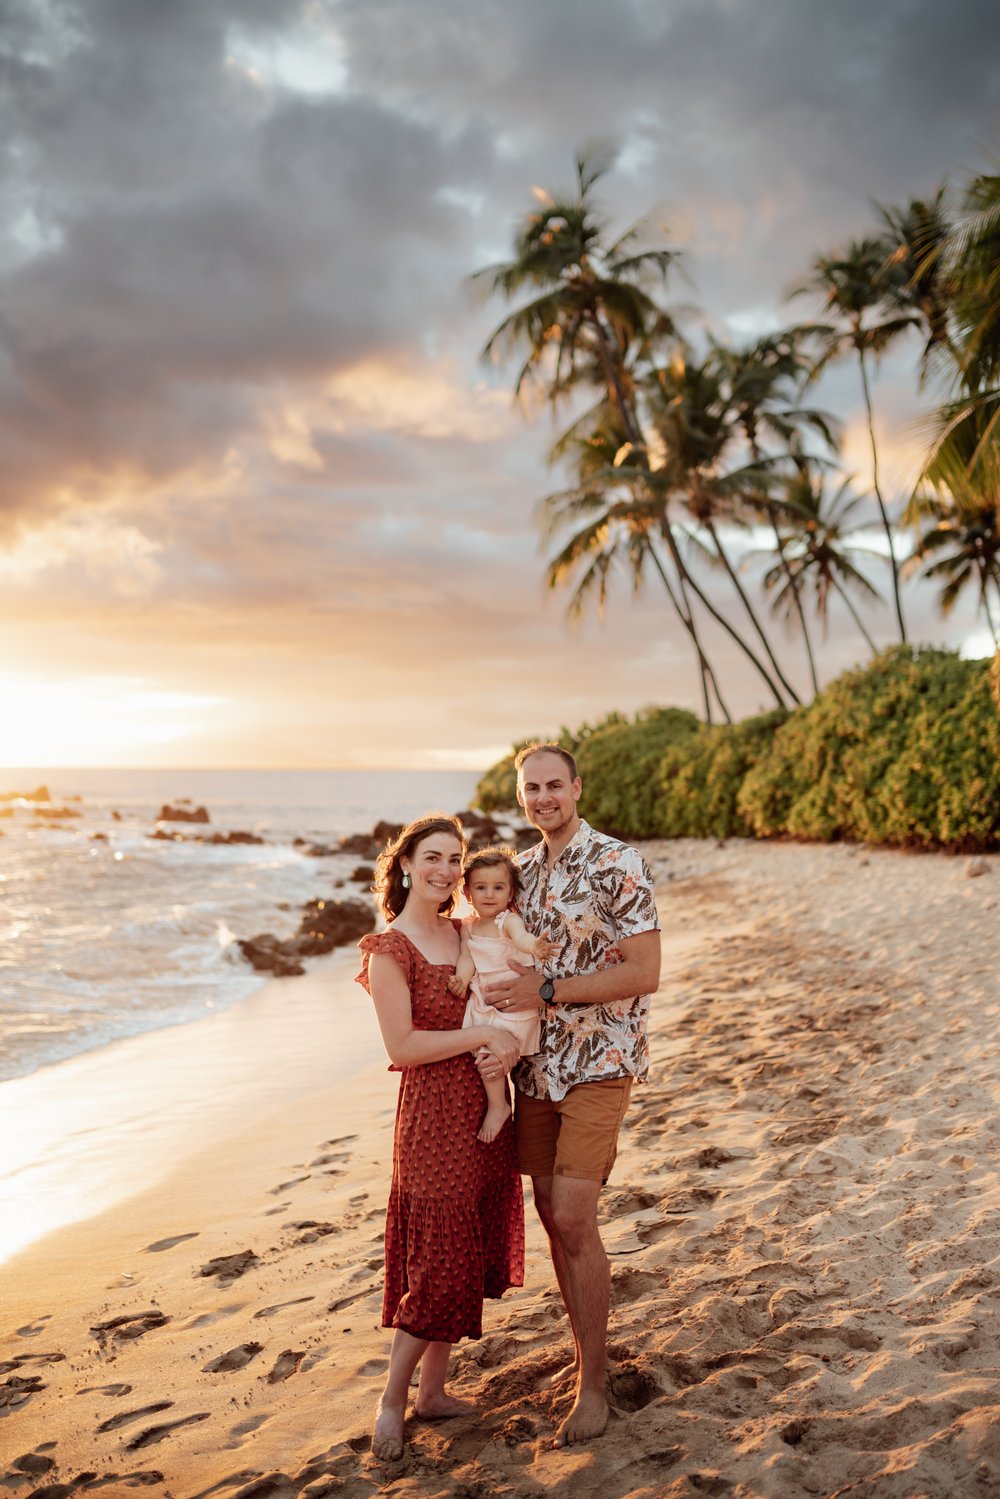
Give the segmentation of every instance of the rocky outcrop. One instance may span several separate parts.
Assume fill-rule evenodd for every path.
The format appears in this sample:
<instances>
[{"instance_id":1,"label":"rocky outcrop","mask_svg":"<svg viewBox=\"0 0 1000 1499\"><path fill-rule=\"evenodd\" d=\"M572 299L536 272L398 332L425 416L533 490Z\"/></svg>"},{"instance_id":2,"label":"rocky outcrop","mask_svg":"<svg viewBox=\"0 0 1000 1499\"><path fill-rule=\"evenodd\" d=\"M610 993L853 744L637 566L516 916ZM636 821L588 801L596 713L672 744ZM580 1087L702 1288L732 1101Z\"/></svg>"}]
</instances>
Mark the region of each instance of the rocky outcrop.
<instances>
[{"instance_id":1,"label":"rocky outcrop","mask_svg":"<svg viewBox=\"0 0 1000 1499\"><path fill-rule=\"evenodd\" d=\"M304 973L302 959L328 953L337 947L351 944L376 927L375 911L370 902L357 897L310 901L304 908L298 931L292 938L280 939L266 933L236 943L243 955L256 970L270 972L277 976L292 976Z\"/></svg>"},{"instance_id":2,"label":"rocky outcrop","mask_svg":"<svg viewBox=\"0 0 1000 1499\"><path fill-rule=\"evenodd\" d=\"M0 793L0 801L13 801L18 800L33 803L48 803L51 799L47 786L42 785L29 792L11 791Z\"/></svg>"},{"instance_id":3,"label":"rocky outcrop","mask_svg":"<svg viewBox=\"0 0 1000 1499\"><path fill-rule=\"evenodd\" d=\"M192 807L190 803L185 800L175 804L163 804L156 820L205 824L210 822L209 814L205 806Z\"/></svg>"}]
</instances>

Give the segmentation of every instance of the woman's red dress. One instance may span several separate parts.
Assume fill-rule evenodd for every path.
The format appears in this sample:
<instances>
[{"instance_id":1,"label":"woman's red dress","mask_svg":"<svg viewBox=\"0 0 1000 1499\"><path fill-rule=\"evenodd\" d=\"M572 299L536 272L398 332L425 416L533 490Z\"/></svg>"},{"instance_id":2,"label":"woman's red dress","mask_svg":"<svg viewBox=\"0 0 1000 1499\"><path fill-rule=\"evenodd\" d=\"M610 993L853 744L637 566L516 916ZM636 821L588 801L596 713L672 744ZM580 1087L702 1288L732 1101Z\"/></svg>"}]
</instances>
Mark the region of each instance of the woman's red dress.
<instances>
[{"instance_id":1,"label":"woman's red dress","mask_svg":"<svg viewBox=\"0 0 1000 1499\"><path fill-rule=\"evenodd\" d=\"M523 1198L511 1120L489 1145L475 1138L486 1108L485 1092L470 1053L402 1070L395 1125L392 1181L386 1220L383 1325L397 1327L418 1338L451 1343L482 1336L482 1299L500 1297L508 1287L523 1284L524 1248ZM372 951L390 955L404 972L409 986L413 1024L419 1030L460 1030L466 1002L446 989L455 965L431 964L404 934L390 929L361 939L363 965L357 979L369 992L368 963Z\"/></svg>"}]
</instances>

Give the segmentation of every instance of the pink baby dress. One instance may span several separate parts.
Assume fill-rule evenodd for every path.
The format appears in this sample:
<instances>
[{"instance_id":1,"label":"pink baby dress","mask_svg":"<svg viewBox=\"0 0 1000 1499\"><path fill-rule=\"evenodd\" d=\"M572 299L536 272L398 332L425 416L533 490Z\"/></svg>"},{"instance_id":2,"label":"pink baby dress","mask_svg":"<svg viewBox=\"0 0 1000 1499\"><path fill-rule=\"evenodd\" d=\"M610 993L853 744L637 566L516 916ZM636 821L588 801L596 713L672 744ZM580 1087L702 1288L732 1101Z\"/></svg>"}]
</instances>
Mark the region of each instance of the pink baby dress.
<instances>
[{"instance_id":1,"label":"pink baby dress","mask_svg":"<svg viewBox=\"0 0 1000 1499\"><path fill-rule=\"evenodd\" d=\"M533 963L529 954L524 953L503 935L503 928L512 912L508 909L498 914L495 920L500 936L477 935L478 921L466 927L470 952L477 971L471 982L463 1023L464 1027L479 1025L500 1025L518 1038L522 1057L537 1052L539 1048L540 1019L538 1014L509 1015L484 1002L482 995L482 982L515 976L508 964L510 959L523 965Z\"/></svg>"}]
</instances>

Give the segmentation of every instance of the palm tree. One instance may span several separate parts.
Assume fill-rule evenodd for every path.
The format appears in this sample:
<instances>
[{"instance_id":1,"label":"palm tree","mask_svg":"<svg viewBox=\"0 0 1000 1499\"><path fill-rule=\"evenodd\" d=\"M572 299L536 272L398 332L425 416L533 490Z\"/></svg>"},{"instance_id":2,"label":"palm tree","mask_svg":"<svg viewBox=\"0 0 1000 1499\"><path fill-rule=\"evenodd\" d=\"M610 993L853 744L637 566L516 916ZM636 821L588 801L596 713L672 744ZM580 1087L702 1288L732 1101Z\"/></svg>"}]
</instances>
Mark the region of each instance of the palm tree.
<instances>
[{"instance_id":1,"label":"palm tree","mask_svg":"<svg viewBox=\"0 0 1000 1499\"><path fill-rule=\"evenodd\" d=\"M991 426L994 418L986 406L977 406L937 449L924 471L925 485L914 494L905 517L915 525L927 524L909 564L915 569L922 568L924 576L944 582L938 599L943 614L948 614L967 585L975 586L995 644L1000 647L1000 445L995 441L983 441L983 429ZM991 607L991 590L997 604L996 615Z\"/></svg>"},{"instance_id":2,"label":"palm tree","mask_svg":"<svg viewBox=\"0 0 1000 1499\"><path fill-rule=\"evenodd\" d=\"M956 287L945 253L951 231L946 205L946 188L942 185L930 199L911 199L905 208L881 207L880 212L884 227L882 236L885 255L882 282L886 301L901 313L914 315L924 336L924 346L921 356L921 385L938 353L955 354L951 330L951 309Z\"/></svg>"},{"instance_id":3,"label":"palm tree","mask_svg":"<svg viewBox=\"0 0 1000 1499\"><path fill-rule=\"evenodd\" d=\"M529 215L516 241L514 260L485 268L471 278L472 284L509 301L527 292L529 300L509 314L491 334L482 352L486 359L500 359L527 347L527 356L517 376L515 391L519 396L530 383L540 384L554 405L581 385L604 387L606 398L619 408L630 441L640 440L634 409L634 366L653 343L675 333L673 320L653 295L678 257L677 251L662 247L640 249L640 231L635 227L609 246L604 244L605 227L593 203L593 189L613 163L608 153L576 157L577 187L575 196L558 199L540 192L542 207Z\"/></svg>"},{"instance_id":4,"label":"palm tree","mask_svg":"<svg viewBox=\"0 0 1000 1499\"><path fill-rule=\"evenodd\" d=\"M811 587L818 618L827 631L829 601L833 594L839 595L874 655L877 649L847 590L851 587L870 598L880 599L878 592L854 563L857 557L879 555L850 539L861 528L853 518L863 498L850 493L850 480L843 481L832 496L828 496L821 467L805 460L785 479L782 500L783 531L786 536L785 553L790 571L804 597ZM790 617L794 608L794 594L785 569L775 564L764 574L764 588L773 593L773 612Z\"/></svg>"},{"instance_id":5,"label":"palm tree","mask_svg":"<svg viewBox=\"0 0 1000 1499\"><path fill-rule=\"evenodd\" d=\"M894 600L901 641L907 640L899 587L899 569L892 528L880 486L877 447L867 357L878 359L892 341L916 322L913 312L883 314L888 293L885 246L879 238L871 237L851 243L844 255L815 259L811 279L793 294L817 293L823 298L827 312L838 319L837 323L817 330L826 347L814 370L816 374L846 349L853 349L858 359L872 455L874 490L888 546L892 575Z\"/></svg>"},{"instance_id":6,"label":"palm tree","mask_svg":"<svg viewBox=\"0 0 1000 1499\"><path fill-rule=\"evenodd\" d=\"M732 466L740 428L734 417L718 363L711 355L700 364L676 354L668 366L651 372L645 390L652 456L650 483L661 494L682 504L698 530L710 537L714 557L728 577L778 681L794 703L800 698L782 670L723 541L718 524L745 525L749 519L747 498L759 499L758 464ZM762 672L780 707L787 705L769 672ZM759 671L761 665L754 654L747 652Z\"/></svg>"},{"instance_id":7,"label":"palm tree","mask_svg":"<svg viewBox=\"0 0 1000 1499\"><path fill-rule=\"evenodd\" d=\"M814 430L831 450L836 447L837 439L832 418L824 412L798 405L798 393L812 373L813 361L806 348L813 331L803 326L768 335L744 347L731 348L712 340L712 357L727 384L729 405L746 441L752 461L759 468L756 499L752 488L748 498L771 526L779 566L784 570L803 639L814 694L820 691L811 640L795 577L784 559L784 539L779 528L780 507L771 496L771 486L777 463L802 451L803 428ZM770 437L779 443L779 454L765 454L761 437Z\"/></svg>"},{"instance_id":8,"label":"palm tree","mask_svg":"<svg viewBox=\"0 0 1000 1499\"><path fill-rule=\"evenodd\" d=\"M544 499L541 506L544 534L553 541L569 529L569 537L561 541L547 568L547 584L551 589L573 584L568 613L578 619L590 598L595 598L599 614L604 610L611 571L616 562L626 562L635 594L641 590L647 564L656 572L678 617L690 637L698 660L706 722L713 723L710 689L727 723L732 721L713 670L702 647L688 594L686 570L679 566L673 583L655 544L660 526L654 507L635 498L644 491L645 471L621 466L632 447L626 438L621 413L617 407L602 403L560 437L550 457L568 461L575 470L577 483ZM671 534L667 549L677 556L675 540Z\"/></svg>"}]
</instances>

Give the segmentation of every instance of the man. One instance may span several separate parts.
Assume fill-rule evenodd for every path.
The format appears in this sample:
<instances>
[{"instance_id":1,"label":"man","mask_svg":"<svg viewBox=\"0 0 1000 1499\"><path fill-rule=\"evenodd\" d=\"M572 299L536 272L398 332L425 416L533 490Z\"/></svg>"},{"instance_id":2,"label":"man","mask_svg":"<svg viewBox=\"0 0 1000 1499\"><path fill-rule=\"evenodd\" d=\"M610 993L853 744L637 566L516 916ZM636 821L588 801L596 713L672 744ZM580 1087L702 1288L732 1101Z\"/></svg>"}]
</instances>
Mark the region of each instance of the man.
<instances>
[{"instance_id":1,"label":"man","mask_svg":"<svg viewBox=\"0 0 1000 1499\"><path fill-rule=\"evenodd\" d=\"M529 931L560 941L562 950L542 975L526 966L484 989L485 997L501 1011L542 1011L541 1050L520 1062L513 1075L517 1087L515 1123L521 1172L531 1176L536 1207L549 1239L554 1267L575 1340L574 1363L564 1374L575 1378L575 1402L556 1434L556 1446L575 1444L600 1435L607 1424L606 1378L610 1267L597 1227L597 1201L615 1160L618 1133L634 1079L644 1079L648 1070L647 1021L650 995L658 986L660 962L659 928L650 873L638 851L589 827L576 811L582 788L573 755L557 744L532 744L517 754L517 798L527 817L542 835L542 842L519 857L524 885L517 905Z\"/></svg>"}]
</instances>

